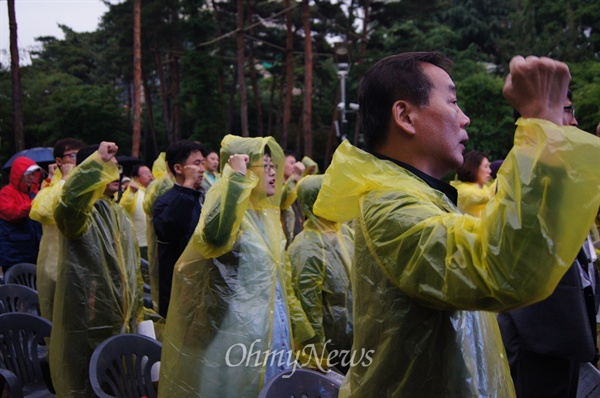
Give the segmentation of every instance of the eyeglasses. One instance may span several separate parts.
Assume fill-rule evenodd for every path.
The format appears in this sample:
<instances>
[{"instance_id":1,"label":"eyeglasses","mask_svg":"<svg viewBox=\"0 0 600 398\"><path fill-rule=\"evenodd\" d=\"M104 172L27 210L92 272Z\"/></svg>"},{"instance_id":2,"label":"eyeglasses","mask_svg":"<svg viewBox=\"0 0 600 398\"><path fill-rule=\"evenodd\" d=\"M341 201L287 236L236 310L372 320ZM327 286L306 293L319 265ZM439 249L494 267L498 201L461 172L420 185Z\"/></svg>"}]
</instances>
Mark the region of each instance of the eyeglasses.
<instances>
[{"instance_id":1,"label":"eyeglasses","mask_svg":"<svg viewBox=\"0 0 600 398\"><path fill-rule=\"evenodd\" d=\"M572 105L568 106L566 106L563 108L564 112L572 116L573 117L575 117L575 107Z\"/></svg>"},{"instance_id":2,"label":"eyeglasses","mask_svg":"<svg viewBox=\"0 0 600 398\"><path fill-rule=\"evenodd\" d=\"M67 154L63 154L62 156L63 158L67 157L73 160L76 160L77 156L77 153L69 153Z\"/></svg>"},{"instance_id":3,"label":"eyeglasses","mask_svg":"<svg viewBox=\"0 0 600 398\"><path fill-rule=\"evenodd\" d=\"M265 172L273 170L274 170L276 173L278 169L278 165L274 164L265 164L262 166L264 170ZM254 168L260 168L261 166L259 165L255 165L250 167Z\"/></svg>"},{"instance_id":4,"label":"eyeglasses","mask_svg":"<svg viewBox=\"0 0 600 398\"><path fill-rule=\"evenodd\" d=\"M277 172L278 168L278 166L277 165L273 165L265 164L264 163L263 168L265 172L270 172L272 170L276 172ZM260 167L259 165L258 167Z\"/></svg>"}]
</instances>

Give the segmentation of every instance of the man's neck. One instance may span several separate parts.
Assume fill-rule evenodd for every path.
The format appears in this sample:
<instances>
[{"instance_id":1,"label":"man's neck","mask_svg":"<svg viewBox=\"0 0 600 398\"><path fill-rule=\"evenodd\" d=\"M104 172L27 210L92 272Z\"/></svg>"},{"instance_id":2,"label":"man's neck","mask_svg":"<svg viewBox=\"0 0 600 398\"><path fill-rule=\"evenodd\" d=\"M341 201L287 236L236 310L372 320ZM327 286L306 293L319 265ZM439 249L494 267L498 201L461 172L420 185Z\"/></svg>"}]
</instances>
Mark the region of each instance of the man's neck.
<instances>
[{"instance_id":1,"label":"man's neck","mask_svg":"<svg viewBox=\"0 0 600 398\"><path fill-rule=\"evenodd\" d=\"M444 193L456 206L457 203L457 192L455 188L440 179L437 178L410 164L397 159L391 158L374 150L369 152L379 159L391 161L411 172L421 179L432 188Z\"/></svg>"}]
</instances>

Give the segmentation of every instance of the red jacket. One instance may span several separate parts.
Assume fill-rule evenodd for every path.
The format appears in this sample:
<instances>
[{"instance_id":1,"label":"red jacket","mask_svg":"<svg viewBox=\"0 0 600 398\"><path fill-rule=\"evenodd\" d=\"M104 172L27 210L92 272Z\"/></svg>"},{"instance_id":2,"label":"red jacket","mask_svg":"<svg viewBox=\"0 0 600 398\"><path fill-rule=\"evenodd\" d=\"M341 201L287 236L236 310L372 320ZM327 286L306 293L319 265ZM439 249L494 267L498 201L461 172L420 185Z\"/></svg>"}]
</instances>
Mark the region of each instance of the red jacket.
<instances>
[{"instance_id":1,"label":"red jacket","mask_svg":"<svg viewBox=\"0 0 600 398\"><path fill-rule=\"evenodd\" d=\"M3 187L0 191L0 220L4 220L10 222L18 222L28 218L31 207L32 198L37 194L39 186L39 182L41 175L41 171L36 171L37 175L36 182L29 188L20 180L29 166L36 165L34 161L26 157L17 157L13 162L9 178L9 184Z\"/></svg>"}]
</instances>

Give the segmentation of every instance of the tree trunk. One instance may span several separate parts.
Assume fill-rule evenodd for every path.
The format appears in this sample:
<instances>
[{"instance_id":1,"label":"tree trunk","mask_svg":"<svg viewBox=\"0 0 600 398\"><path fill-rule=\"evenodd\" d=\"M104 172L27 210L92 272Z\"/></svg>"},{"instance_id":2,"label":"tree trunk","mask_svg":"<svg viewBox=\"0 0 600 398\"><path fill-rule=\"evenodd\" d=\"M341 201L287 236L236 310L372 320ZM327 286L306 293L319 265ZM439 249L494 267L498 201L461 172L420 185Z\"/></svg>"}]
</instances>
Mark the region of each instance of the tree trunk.
<instances>
[{"instance_id":1,"label":"tree trunk","mask_svg":"<svg viewBox=\"0 0 600 398\"><path fill-rule=\"evenodd\" d=\"M144 76L142 80L147 113L147 122L150 129L152 139L153 143L153 147L154 155L156 156L159 154L155 123L154 122L153 106L152 99L152 95L147 77Z\"/></svg>"},{"instance_id":2,"label":"tree trunk","mask_svg":"<svg viewBox=\"0 0 600 398\"><path fill-rule=\"evenodd\" d=\"M365 3L364 8L363 29L362 30L360 48L359 55L359 59L357 60L357 64L362 64L366 52L368 37L368 27L370 16L370 10L371 0L367 0Z\"/></svg>"},{"instance_id":3,"label":"tree trunk","mask_svg":"<svg viewBox=\"0 0 600 398\"><path fill-rule=\"evenodd\" d=\"M336 122L339 116L339 109L337 105L340 101L341 97L341 89L339 84L337 88L333 109L334 108L331 124L331 129L326 146L324 165L325 169L329 166L334 152L337 147L339 142L337 136L338 130L336 127Z\"/></svg>"},{"instance_id":4,"label":"tree trunk","mask_svg":"<svg viewBox=\"0 0 600 398\"><path fill-rule=\"evenodd\" d=\"M170 54L170 72L171 78L170 101L172 110L171 111L171 126L175 142L181 140L180 127L179 97L180 89L179 55L174 54Z\"/></svg>"},{"instance_id":5,"label":"tree trunk","mask_svg":"<svg viewBox=\"0 0 600 398\"><path fill-rule=\"evenodd\" d=\"M217 24L217 37L221 37L223 33L222 32L222 18L220 8L215 0L212 0L211 2L214 12L215 17ZM224 91L224 74L223 72L224 68L223 63L218 57L219 61L220 67L218 71L218 77L217 81L218 87L219 98L223 97ZM228 131L230 130L225 130Z\"/></svg>"},{"instance_id":6,"label":"tree trunk","mask_svg":"<svg viewBox=\"0 0 600 398\"><path fill-rule=\"evenodd\" d=\"M226 131L230 134L235 134L239 135L239 131L233 131L234 125L233 123L234 119L234 103L236 88L237 87L238 65L236 64L232 73L231 81L232 81L229 92L228 111L228 117L226 121Z\"/></svg>"},{"instance_id":7,"label":"tree trunk","mask_svg":"<svg viewBox=\"0 0 600 398\"><path fill-rule=\"evenodd\" d=\"M180 94L180 82L179 59L178 51L181 45L181 38L179 32L179 16L180 18L179 8L175 6L172 8L171 17L172 28L175 33L171 37L171 44L167 56L168 62L169 79L171 83L169 89L169 93L171 109L171 127L175 143L181 139L180 128L179 94ZM175 5L180 2L174 2Z\"/></svg>"},{"instance_id":8,"label":"tree trunk","mask_svg":"<svg viewBox=\"0 0 600 398\"><path fill-rule=\"evenodd\" d=\"M313 157L312 138L312 126L311 122L312 118L312 95L313 73L313 64L312 43L310 21L310 9L308 0L303 0L302 5L302 18L305 36L305 83L303 109L303 122L302 122L304 141L304 154L309 157Z\"/></svg>"},{"instance_id":9,"label":"tree trunk","mask_svg":"<svg viewBox=\"0 0 600 398\"><path fill-rule=\"evenodd\" d=\"M286 49L285 72L286 81L285 95L285 99L283 115L283 120L281 140L281 145L285 150L288 145L289 130L291 122L292 98L294 79L293 70L294 72L293 55L293 25L292 12L290 6L290 0L285 0L284 5L286 9L285 15L286 23Z\"/></svg>"},{"instance_id":10,"label":"tree trunk","mask_svg":"<svg viewBox=\"0 0 600 398\"><path fill-rule=\"evenodd\" d=\"M273 136L273 123L274 101L274 97L276 86L276 80L277 80L274 75L272 75L271 80L271 84L269 101L268 124L268 128L267 135L269 136Z\"/></svg>"},{"instance_id":11,"label":"tree trunk","mask_svg":"<svg viewBox=\"0 0 600 398\"><path fill-rule=\"evenodd\" d=\"M17 26L15 8L15 0L7 0L8 10L10 37L11 70L12 76L12 101L14 124L14 147L16 152L18 152L25 149L23 115L21 97L21 88L18 43L17 36Z\"/></svg>"},{"instance_id":12,"label":"tree trunk","mask_svg":"<svg viewBox=\"0 0 600 398\"><path fill-rule=\"evenodd\" d=\"M255 105L256 113L256 126L257 130L255 136L264 136L263 120L261 99L260 92L258 85L258 80L255 65L253 46L253 41L249 41L249 54L248 58L249 70ZM250 6L249 1L247 0L247 10L248 20L252 22L252 10ZM248 33L252 36L254 31L251 28Z\"/></svg>"},{"instance_id":13,"label":"tree trunk","mask_svg":"<svg viewBox=\"0 0 600 398\"><path fill-rule=\"evenodd\" d=\"M244 5L243 0L238 0L237 5L238 16L237 17L237 31L236 35L237 47L238 82L240 97L240 112L241 134L244 138L249 136L247 105L247 97L245 81L245 72L244 67L245 63L244 48Z\"/></svg>"},{"instance_id":14,"label":"tree trunk","mask_svg":"<svg viewBox=\"0 0 600 398\"><path fill-rule=\"evenodd\" d=\"M278 92L277 110L276 119L275 125L277 130L279 131L278 135L279 135L278 139L283 149L287 149L287 143L288 139L286 137L285 143L284 147L283 132L283 121L282 123L284 111L283 109L284 107L284 101L282 100L285 96L285 80L286 80L284 76L282 76L279 83Z\"/></svg>"},{"instance_id":15,"label":"tree trunk","mask_svg":"<svg viewBox=\"0 0 600 398\"><path fill-rule=\"evenodd\" d=\"M134 90L133 113L133 131L131 155L134 157L139 157L140 153L141 121L141 95L142 85L141 78L142 74L141 55L141 0L133 0L133 24L134 28L133 35L133 73Z\"/></svg>"},{"instance_id":16,"label":"tree trunk","mask_svg":"<svg viewBox=\"0 0 600 398\"><path fill-rule=\"evenodd\" d=\"M170 128L171 123L170 119L170 112L169 99L167 91L168 86L165 77L161 55L158 49L155 53L155 60L157 73L159 78L160 90L161 102L163 113L163 119L166 131L167 141L168 147L175 142L174 137Z\"/></svg>"}]
</instances>

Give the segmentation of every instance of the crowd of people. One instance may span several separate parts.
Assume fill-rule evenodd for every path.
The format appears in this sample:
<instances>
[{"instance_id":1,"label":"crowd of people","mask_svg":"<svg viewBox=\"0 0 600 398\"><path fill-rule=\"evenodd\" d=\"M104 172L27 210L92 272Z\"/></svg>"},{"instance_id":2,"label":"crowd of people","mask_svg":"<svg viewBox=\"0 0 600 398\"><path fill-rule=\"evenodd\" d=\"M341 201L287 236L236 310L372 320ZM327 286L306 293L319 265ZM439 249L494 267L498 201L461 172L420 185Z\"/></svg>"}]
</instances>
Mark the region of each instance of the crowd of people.
<instances>
[{"instance_id":1,"label":"crowd of people","mask_svg":"<svg viewBox=\"0 0 600 398\"><path fill-rule=\"evenodd\" d=\"M53 322L49 352L51 377L58 397L94 397L87 374L93 348L114 334L138 332L139 323L153 321L155 335L163 344L158 392L161 397L257 397L262 387L277 374L299 366L346 375L339 397L576 397L581 373L598 365L596 318L600 297L597 264L598 236L594 223L600 208L600 138L577 129L567 65L548 58L514 57L502 92L517 114L514 147L498 165L484 151L465 151L470 120L459 107L455 86L449 74L451 61L439 52L399 53L376 62L364 76L359 89L360 120L365 149L341 142L323 175L315 161L281 148L274 138L225 136L219 150L205 148L199 141L176 141L150 165L134 166L124 189L116 142L89 145L70 137L55 142L52 175L43 180L43 170L29 158L17 157L12 164L9 184L0 190L0 264L4 272L19 262L36 263L41 315ZM144 304L144 283L150 284L151 304ZM455 169L457 178L449 183L442 179Z\"/></svg>"}]
</instances>

